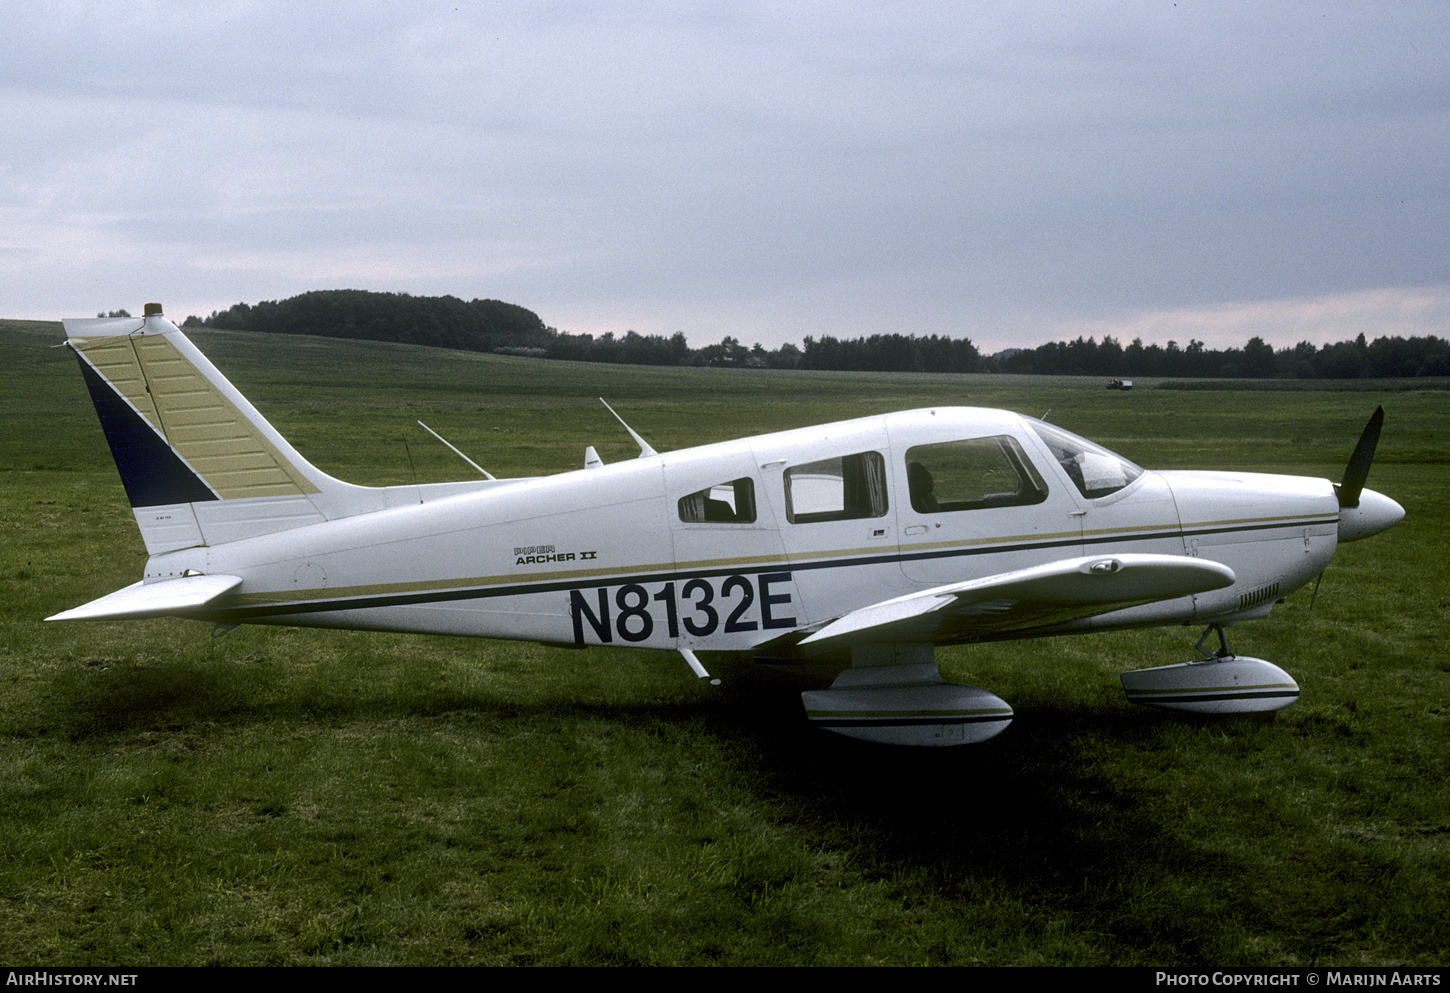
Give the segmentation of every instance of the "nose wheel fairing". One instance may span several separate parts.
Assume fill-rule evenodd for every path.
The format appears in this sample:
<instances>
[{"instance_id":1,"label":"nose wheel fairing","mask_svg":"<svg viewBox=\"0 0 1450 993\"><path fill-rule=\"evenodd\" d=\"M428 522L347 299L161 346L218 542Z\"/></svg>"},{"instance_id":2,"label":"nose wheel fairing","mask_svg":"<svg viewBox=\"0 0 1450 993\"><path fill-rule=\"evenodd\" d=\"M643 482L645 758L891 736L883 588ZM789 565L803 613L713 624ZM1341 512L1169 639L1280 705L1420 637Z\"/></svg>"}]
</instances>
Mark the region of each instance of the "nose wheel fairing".
<instances>
[{"instance_id":1,"label":"nose wheel fairing","mask_svg":"<svg viewBox=\"0 0 1450 993\"><path fill-rule=\"evenodd\" d=\"M1129 702L1181 711L1212 714L1268 712L1284 708L1298 700L1299 688L1295 680L1281 668L1262 659L1235 656L1229 646L1224 624L1211 624L1196 645L1205 658L1189 662L1123 673L1120 678ZM1212 634L1217 634L1220 646L1217 652L1209 653L1202 647Z\"/></svg>"}]
</instances>

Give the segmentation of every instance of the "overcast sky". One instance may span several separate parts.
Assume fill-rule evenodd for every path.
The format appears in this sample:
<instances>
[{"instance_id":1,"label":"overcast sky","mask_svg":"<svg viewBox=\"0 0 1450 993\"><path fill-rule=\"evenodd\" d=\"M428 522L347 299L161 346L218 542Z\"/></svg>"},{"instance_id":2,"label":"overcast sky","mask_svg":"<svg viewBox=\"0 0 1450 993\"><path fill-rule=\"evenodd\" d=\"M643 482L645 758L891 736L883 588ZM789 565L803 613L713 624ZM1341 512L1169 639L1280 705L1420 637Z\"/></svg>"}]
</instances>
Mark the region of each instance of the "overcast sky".
<instances>
[{"instance_id":1,"label":"overcast sky","mask_svg":"<svg viewBox=\"0 0 1450 993\"><path fill-rule=\"evenodd\" d=\"M312 2L38 2L8 5L0 45L0 317L55 319L163 301L173 319L321 288L348 288L503 299L533 310L565 332L685 334L696 347L730 336L771 347L809 335L938 334L970 337L984 352L1086 335L1229 346L1259 334L1279 346L1378 335L1450 334L1450 4L1442 0L1090 2L593 2Z\"/></svg>"}]
</instances>

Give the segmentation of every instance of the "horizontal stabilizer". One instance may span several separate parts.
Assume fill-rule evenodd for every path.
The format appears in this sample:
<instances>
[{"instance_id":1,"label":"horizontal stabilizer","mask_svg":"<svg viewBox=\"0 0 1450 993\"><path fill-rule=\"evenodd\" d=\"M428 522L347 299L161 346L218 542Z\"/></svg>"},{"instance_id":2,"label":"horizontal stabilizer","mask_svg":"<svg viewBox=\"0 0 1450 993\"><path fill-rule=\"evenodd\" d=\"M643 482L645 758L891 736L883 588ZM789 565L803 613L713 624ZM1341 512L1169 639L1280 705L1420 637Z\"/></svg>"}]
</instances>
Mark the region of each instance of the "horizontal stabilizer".
<instances>
[{"instance_id":1,"label":"horizontal stabilizer","mask_svg":"<svg viewBox=\"0 0 1450 993\"><path fill-rule=\"evenodd\" d=\"M1090 616L1133 605L1186 596L1233 585L1236 575L1228 566L1204 559L1158 554L1124 554L1070 559L961 583L942 586L871 605L841 616L799 643L822 649L864 641L964 641L1006 631L1015 631Z\"/></svg>"},{"instance_id":2,"label":"horizontal stabilizer","mask_svg":"<svg viewBox=\"0 0 1450 993\"><path fill-rule=\"evenodd\" d=\"M87 604L54 615L46 620L83 620L132 619L167 615L202 607L240 585L241 577L229 575L193 575L154 583L138 582Z\"/></svg>"}]
</instances>

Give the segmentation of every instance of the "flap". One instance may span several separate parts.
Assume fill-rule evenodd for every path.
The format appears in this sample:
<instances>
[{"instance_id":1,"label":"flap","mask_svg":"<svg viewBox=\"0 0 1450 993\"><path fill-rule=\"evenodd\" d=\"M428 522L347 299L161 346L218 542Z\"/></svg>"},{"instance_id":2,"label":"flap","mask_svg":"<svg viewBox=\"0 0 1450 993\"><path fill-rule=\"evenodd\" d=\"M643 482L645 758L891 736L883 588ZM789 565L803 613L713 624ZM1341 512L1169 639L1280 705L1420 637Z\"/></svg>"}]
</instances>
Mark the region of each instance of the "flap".
<instances>
[{"instance_id":1,"label":"flap","mask_svg":"<svg viewBox=\"0 0 1450 993\"><path fill-rule=\"evenodd\" d=\"M1123 554L1074 558L961 583L942 586L868 606L840 616L799 643L824 650L845 644L884 641L962 641L1013 630L1053 624L1149 602L1164 600L1231 586L1237 577L1227 565L1198 558L1153 554Z\"/></svg>"}]
</instances>

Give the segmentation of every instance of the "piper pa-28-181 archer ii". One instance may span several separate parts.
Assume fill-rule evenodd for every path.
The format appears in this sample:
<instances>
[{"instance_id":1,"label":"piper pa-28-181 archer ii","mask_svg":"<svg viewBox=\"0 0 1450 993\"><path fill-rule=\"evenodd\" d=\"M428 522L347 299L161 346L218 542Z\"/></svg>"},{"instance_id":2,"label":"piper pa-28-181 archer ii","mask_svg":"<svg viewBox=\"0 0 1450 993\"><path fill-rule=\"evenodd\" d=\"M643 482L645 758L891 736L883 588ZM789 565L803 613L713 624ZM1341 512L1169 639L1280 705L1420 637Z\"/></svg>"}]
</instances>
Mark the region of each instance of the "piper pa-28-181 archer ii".
<instances>
[{"instance_id":1,"label":"piper pa-28-181 archer ii","mask_svg":"<svg viewBox=\"0 0 1450 993\"><path fill-rule=\"evenodd\" d=\"M543 477L375 487L345 484L310 465L152 303L141 318L67 320L65 324L150 556L141 581L50 620L180 616L230 626L256 623L464 635L578 646L612 645L677 651L703 679L700 651L749 652L776 663L833 662L841 671L828 688L802 693L807 719L831 731L880 743L950 745L986 740L1010 723L1012 708L988 691L942 681L934 646L1163 625L1205 624L1197 661L1124 673L1123 687L1134 702L1190 711L1232 713L1278 709L1298 699L1298 684L1276 665L1230 652L1225 627L1267 615L1275 603L1323 572L1339 543L1376 535L1404 517L1398 503L1364 487L1384 413L1376 410L1339 485L1320 479L1238 472L1149 471L1055 425L1002 410L944 407L879 415L659 454L625 424L642 451L638 458L605 466L589 447L584 469Z\"/></svg>"}]
</instances>

